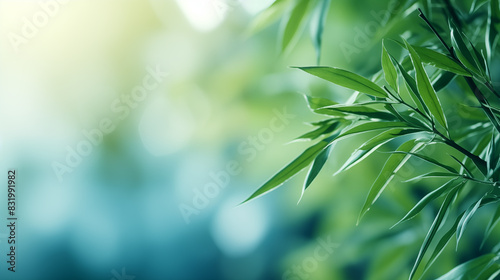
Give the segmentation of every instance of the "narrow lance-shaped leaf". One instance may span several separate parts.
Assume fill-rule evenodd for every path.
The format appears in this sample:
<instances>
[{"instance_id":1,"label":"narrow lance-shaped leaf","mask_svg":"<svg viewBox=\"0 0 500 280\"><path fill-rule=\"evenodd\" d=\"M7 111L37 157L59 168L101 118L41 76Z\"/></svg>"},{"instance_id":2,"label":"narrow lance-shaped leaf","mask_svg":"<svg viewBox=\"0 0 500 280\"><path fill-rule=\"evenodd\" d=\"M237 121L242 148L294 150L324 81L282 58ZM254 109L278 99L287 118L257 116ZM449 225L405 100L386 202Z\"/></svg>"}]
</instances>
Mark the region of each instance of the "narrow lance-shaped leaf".
<instances>
[{"instance_id":1,"label":"narrow lance-shaped leaf","mask_svg":"<svg viewBox=\"0 0 500 280\"><path fill-rule=\"evenodd\" d=\"M490 62L492 55L492 50L494 50L498 42L498 35L500 31L497 28L497 26L500 26L500 9L499 0L491 0L488 9L488 15L486 35L486 50L488 59Z\"/></svg>"},{"instance_id":2,"label":"narrow lance-shaped leaf","mask_svg":"<svg viewBox=\"0 0 500 280\"><path fill-rule=\"evenodd\" d=\"M439 197L440 196L451 188L455 186L457 186L453 183L455 182L456 178L452 179L444 184L438 188L429 193L418 202L403 218L390 228L392 228L396 226L403 222L411 219L421 212L422 209L432 201Z\"/></svg>"},{"instance_id":3,"label":"narrow lance-shaped leaf","mask_svg":"<svg viewBox=\"0 0 500 280\"><path fill-rule=\"evenodd\" d=\"M458 248L459 242L465 231L467 225L470 220L480 206L483 199L482 197L481 199L477 201L474 205L472 205L466 210L464 215L460 221L457 227L457 242L456 246L458 250Z\"/></svg>"},{"instance_id":4,"label":"narrow lance-shaped leaf","mask_svg":"<svg viewBox=\"0 0 500 280\"><path fill-rule=\"evenodd\" d=\"M458 187L453 189L448 193L439 210L426 236L417 256L417 258L411 271L409 279L411 280L415 274L425 254L436 234L445 217L450 205L454 199L454 195L455 196L459 189Z\"/></svg>"},{"instance_id":5,"label":"narrow lance-shaped leaf","mask_svg":"<svg viewBox=\"0 0 500 280\"><path fill-rule=\"evenodd\" d=\"M477 75L480 75L480 71L473 58L471 53L467 47L464 39L461 33L457 28L457 27L450 23L451 35L451 39L453 47L457 56L461 63L471 71Z\"/></svg>"},{"instance_id":6,"label":"narrow lance-shaped leaf","mask_svg":"<svg viewBox=\"0 0 500 280\"><path fill-rule=\"evenodd\" d=\"M336 105L324 107L319 109L323 114L327 114L332 113L335 115L339 112L348 114L352 114L360 116L364 116L370 118L376 118L384 120L393 121L398 119L395 116L389 113L377 110L372 108L365 105L353 104L355 105Z\"/></svg>"},{"instance_id":7,"label":"narrow lance-shaped leaf","mask_svg":"<svg viewBox=\"0 0 500 280\"><path fill-rule=\"evenodd\" d=\"M418 92L417 85L414 79L408 74L404 68L395 58L391 57L392 59L395 63L400 71L401 75L402 75L411 98L416 105L419 110L423 113L427 113L429 111L428 110L425 106L424 102Z\"/></svg>"},{"instance_id":8,"label":"narrow lance-shaped leaf","mask_svg":"<svg viewBox=\"0 0 500 280\"><path fill-rule=\"evenodd\" d=\"M390 86L395 90L398 91L397 72L395 67L392 62L390 57L385 47L384 43L383 42L382 51L382 66L384 74L385 79Z\"/></svg>"},{"instance_id":9,"label":"narrow lance-shaped leaf","mask_svg":"<svg viewBox=\"0 0 500 280\"><path fill-rule=\"evenodd\" d=\"M316 6L315 10L311 24L311 37L316 51L317 61L318 66L320 62L321 52L322 39L324 27L326 20L329 7L331 0L320 0L320 3Z\"/></svg>"},{"instance_id":10,"label":"narrow lance-shaped leaf","mask_svg":"<svg viewBox=\"0 0 500 280\"><path fill-rule=\"evenodd\" d=\"M409 51L411 59L415 69L416 75L416 81L418 90L420 95L426 106L437 121L446 129L448 128L445 116L443 110L436 93L422 64L418 55L414 49L405 41L406 46Z\"/></svg>"},{"instance_id":11,"label":"narrow lance-shaped leaf","mask_svg":"<svg viewBox=\"0 0 500 280\"><path fill-rule=\"evenodd\" d=\"M270 179L255 192L247 199L242 203L244 203L268 192L278 187L297 173L302 170L310 164L322 150L330 144L332 140L331 138L327 138L308 148L299 156Z\"/></svg>"},{"instance_id":12,"label":"narrow lance-shaped leaf","mask_svg":"<svg viewBox=\"0 0 500 280\"><path fill-rule=\"evenodd\" d=\"M255 19L251 24L247 31L246 30L247 35L259 32L260 31L279 19L279 18L287 6L290 0L276 0L267 8L257 15Z\"/></svg>"},{"instance_id":13,"label":"narrow lance-shaped leaf","mask_svg":"<svg viewBox=\"0 0 500 280\"><path fill-rule=\"evenodd\" d=\"M361 133L377 130L381 129L400 128L405 129L412 128L407 123L397 122L367 122L351 128L341 133L338 137L338 139L351 135Z\"/></svg>"},{"instance_id":14,"label":"narrow lance-shaped leaf","mask_svg":"<svg viewBox=\"0 0 500 280\"><path fill-rule=\"evenodd\" d=\"M331 151L336 143L331 143L333 144L329 145L320 152L314 160L312 165L311 166L306 177L302 191L298 202L300 202L303 196L305 191L310 185L317 176L323 167L327 160ZM336 134L328 138L330 141L337 137L339 133L336 133Z\"/></svg>"},{"instance_id":15,"label":"narrow lance-shaped leaf","mask_svg":"<svg viewBox=\"0 0 500 280\"><path fill-rule=\"evenodd\" d=\"M358 91L377 97L385 98L389 95L379 86L373 82L361 76L346 70L330 67L297 67L300 69L308 73L333 83L350 89Z\"/></svg>"},{"instance_id":16,"label":"narrow lance-shaped leaf","mask_svg":"<svg viewBox=\"0 0 500 280\"><path fill-rule=\"evenodd\" d=\"M366 199L359 216L358 221L363 217L373 204L379 197L385 188L394 177L396 172L402 167L409 157L408 155L400 154L392 154L388 159L385 164L376 180L373 184ZM416 151L423 143L419 143L415 140L411 140L404 143L396 150L405 152Z\"/></svg>"},{"instance_id":17,"label":"narrow lance-shaped leaf","mask_svg":"<svg viewBox=\"0 0 500 280\"><path fill-rule=\"evenodd\" d=\"M307 12L308 6L311 1L305 0L297 0L298 2L291 12L290 16L288 19L287 23L283 32L282 41L282 51L285 51L295 37L296 37L303 20Z\"/></svg>"},{"instance_id":18,"label":"narrow lance-shaped leaf","mask_svg":"<svg viewBox=\"0 0 500 280\"><path fill-rule=\"evenodd\" d=\"M412 133L418 132L420 130L410 129L390 129L383 132L372 138L364 143L357 149L353 152L349 158L344 164L334 175L347 170L359 163L370 155L374 152L380 147L386 143L400 136Z\"/></svg>"}]
</instances>

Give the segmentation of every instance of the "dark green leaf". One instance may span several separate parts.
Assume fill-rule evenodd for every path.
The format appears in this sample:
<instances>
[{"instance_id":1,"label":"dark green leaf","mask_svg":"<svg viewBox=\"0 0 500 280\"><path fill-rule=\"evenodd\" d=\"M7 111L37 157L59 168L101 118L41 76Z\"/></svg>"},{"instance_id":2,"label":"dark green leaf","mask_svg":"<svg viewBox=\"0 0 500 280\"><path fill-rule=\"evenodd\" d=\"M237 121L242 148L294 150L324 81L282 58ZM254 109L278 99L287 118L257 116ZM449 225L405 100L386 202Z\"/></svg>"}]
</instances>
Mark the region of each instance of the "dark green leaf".
<instances>
[{"instance_id":1,"label":"dark green leaf","mask_svg":"<svg viewBox=\"0 0 500 280\"><path fill-rule=\"evenodd\" d=\"M461 264L450 271L436 280L460 280L473 279L482 272L484 268L485 268L492 262L498 260L498 256L494 254L486 254Z\"/></svg>"}]
</instances>

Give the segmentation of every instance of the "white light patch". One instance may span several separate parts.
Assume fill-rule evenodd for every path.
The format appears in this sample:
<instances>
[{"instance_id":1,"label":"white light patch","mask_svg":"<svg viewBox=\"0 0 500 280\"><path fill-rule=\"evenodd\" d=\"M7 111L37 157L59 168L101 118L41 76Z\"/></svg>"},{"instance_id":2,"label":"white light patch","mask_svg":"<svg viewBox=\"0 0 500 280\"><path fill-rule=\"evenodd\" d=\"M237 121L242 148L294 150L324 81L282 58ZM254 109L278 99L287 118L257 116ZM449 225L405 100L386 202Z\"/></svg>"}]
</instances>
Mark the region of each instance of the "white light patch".
<instances>
[{"instance_id":1,"label":"white light patch","mask_svg":"<svg viewBox=\"0 0 500 280\"><path fill-rule=\"evenodd\" d=\"M255 202L251 204L237 206L239 201L233 200L229 200L220 208L212 225L211 231L214 240L218 247L227 255L235 257L245 255L251 252L257 247L264 237L268 227L268 222L265 210L261 203Z\"/></svg>"},{"instance_id":2,"label":"white light patch","mask_svg":"<svg viewBox=\"0 0 500 280\"><path fill-rule=\"evenodd\" d=\"M184 14L193 27L200 31L206 32L212 30L218 26L223 20L225 18L226 14L230 7L222 0L176 0L179 6Z\"/></svg>"}]
</instances>

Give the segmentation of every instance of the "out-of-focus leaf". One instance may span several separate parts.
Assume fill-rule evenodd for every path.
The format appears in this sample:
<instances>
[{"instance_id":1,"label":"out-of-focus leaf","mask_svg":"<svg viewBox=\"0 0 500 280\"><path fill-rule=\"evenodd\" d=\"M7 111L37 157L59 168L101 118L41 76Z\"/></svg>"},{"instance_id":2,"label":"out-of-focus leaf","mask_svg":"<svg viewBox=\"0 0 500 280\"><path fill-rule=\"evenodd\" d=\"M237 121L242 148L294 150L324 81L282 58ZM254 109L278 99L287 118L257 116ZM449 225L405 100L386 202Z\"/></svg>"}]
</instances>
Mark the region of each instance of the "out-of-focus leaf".
<instances>
[{"instance_id":1,"label":"out-of-focus leaf","mask_svg":"<svg viewBox=\"0 0 500 280\"><path fill-rule=\"evenodd\" d=\"M398 85L396 68L392 62L390 57L386 49L384 44L383 43L382 50L382 66L384 74L385 79L390 86L395 90L398 91Z\"/></svg>"},{"instance_id":2,"label":"out-of-focus leaf","mask_svg":"<svg viewBox=\"0 0 500 280\"><path fill-rule=\"evenodd\" d=\"M247 32L247 33L251 34L256 33L265 28L274 22L278 20L288 5L289 0L277 0L267 8L257 15L255 19L251 24Z\"/></svg>"},{"instance_id":3,"label":"out-of-focus leaf","mask_svg":"<svg viewBox=\"0 0 500 280\"><path fill-rule=\"evenodd\" d=\"M405 41L406 46L409 51L415 70L416 74L416 79L418 91L424 102L426 106L435 119L446 129L448 128L445 116L440 102L432 86L428 76L422 64L418 55L414 49Z\"/></svg>"},{"instance_id":4,"label":"out-of-focus leaf","mask_svg":"<svg viewBox=\"0 0 500 280\"><path fill-rule=\"evenodd\" d=\"M417 256L417 258L411 271L409 279L411 280L415 274L426 252L434 238L439 228L444 221L445 223L445 217L453 200L459 189L459 186L449 191L438 212L426 236Z\"/></svg>"},{"instance_id":5,"label":"out-of-focus leaf","mask_svg":"<svg viewBox=\"0 0 500 280\"><path fill-rule=\"evenodd\" d=\"M400 154L392 154L388 159L370 190L365 202L363 206L358 219L358 223L363 216L368 212L373 204L379 197L385 188L394 177L396 172L402 167L409 157L408 155ZM396 151L409 152L417 151L416 150L421 147L422 143L419 143L414 139L409 141L402 144Z\"/></svg>"},{"instance_id":6,"label":"out-of-focus leaf","mask_svg":"<svg viewBox=\"0 0 500 280\"><path fill-rule=\"evenodd\" d=\"M305 150L304 152L265 183L255 192L247 199L243 203L253 199L266 193L278 187L292 177L297 173L302 170L310 164L316 157L321 151L331 143L333 139L330 137L321 141Z\"/></svg>"},{"instance_id":7,"label":"out-of-focus leaf","mask_svg":"<svg viewBox=\"0 0 500 280\"><path fill-rule=\"evenodd\" d=\"M283 52L287 49L292 41L297 35L302 23L308 9L309 3L312 1L306 0L296 0L297 3L291 12L284 29L282 37L282 41L281 48Z\"/></svg>"},{"instance_id":8,"label":"out-of-focus leaf","mask_svg":"<svg viewBox=\"0 0 500 280\"><path fill-rule=\"evenodd\" d=\"M363 77L343 69L328 67L297 67L300 69L308 73L333 83L347 88L365 93L373 96L378 97L384 98L388 96L386 92L379 86L371 81Z\"/></svg>"},{"instance_id":9,"label":"out-of-focus leaf","mask_svg":"<svg viewBox=\"0 0 500 280\"><path fill-rule=\"evenodd\" d=\"M311 23L311 37L316 51L317 61L318 66L320 62L321 52L322 39L324 27L326 20L329 7L331 0L320 0L319 4L316 6Z\"/></svg>"},{"instance_id":10,"label":"out-of-focus leaf","mask_svg":"<svg viewBox=\"0 0 500 280\"><path fill-rule=\"evenodd\" d=\"M459 280L474 279L490 264L494 261L498 260L499 256L492 254L486 254L461 264L436 280ZM483 279L488 279L486 278L480 278Z\"/></svg>"}]
</instances>

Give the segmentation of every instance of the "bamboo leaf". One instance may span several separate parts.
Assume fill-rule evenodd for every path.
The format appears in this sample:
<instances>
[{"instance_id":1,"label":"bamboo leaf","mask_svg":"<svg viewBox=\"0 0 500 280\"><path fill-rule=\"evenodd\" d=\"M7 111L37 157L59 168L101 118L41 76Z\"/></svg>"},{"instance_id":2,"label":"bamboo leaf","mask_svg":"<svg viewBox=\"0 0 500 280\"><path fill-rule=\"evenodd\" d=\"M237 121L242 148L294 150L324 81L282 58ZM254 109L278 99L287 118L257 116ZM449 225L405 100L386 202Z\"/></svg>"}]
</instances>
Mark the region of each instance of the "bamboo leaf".
<instances>
[{"instance_id":1,"label":"bamboo leaf","mask_svg":"<svg viewBox=\"0 0 500 280\"><path fill-rule=\"evenodd\" d=\"M435 119L446 129L448 128L445 116L442 107L426 72L416 51L405 41L408 51L409 49L411 59L415 69L416 75L416 80L418 91L424 102L426 106Z\"/></svg>"},{"instance_id":2,"label":"bamboo leaf","mask_svg":"<svg viewBox=\"0 0 500 280\"><path fill-rule=\"evenodd\" d=\"M426 252L434 238L439 228L444 221L449 208L453 200L459 189L458 187L457 187L449 191L438 212L429 230L419 251L417 258L411 271L409 279L411 280L415 274L417 269L419 266Z\"/></svg>"},{"instance_id":3,"label":"bamboo leaf","mask_svg":"<svg viewBox=\"0 0 500 280\"><path fill-rule=\"evenodd\" d=\"M390 228L393 228L403 222L411 219L421 212L422 209L432 201L439 197L444 193L450 190L448 189L458 186L453 184L455 182L456 178L454 178L444 184L438 188L429 193L420 200L403 218Z\"/></svg>"},{"instance_id":4,"label":"bamboo leaf","mask_svg":"<svg viewBox=\"0 0 500 280\"><path fill-rule=\"evenodd\" d=\"M387 97L387 93L383 89L373 82L363 77L346 70L341 69L337 68L327 67L297 67L300 69L308 73L333 83L343 87L362 92L372 96L384 98Z\"/></svg>"},{"instance_id":5,"label":"bamboo leaf","mask_svg":"<svg viewBox=\"0 0 500 280\"><path fill-rule=\"evenodd\" d=\"M329 137L329 138L323 140L305 150L304 152L265 183L247 199L243 203L253 199L266 193L280 186L289 179L309 165L323 149L333 142L333 138Z\"/></svg>"},{"instance_id":6,"label":"bamboo leaf","mask_svg":"<svg viewBox=\"0 0 500 280\"><path fill-rule=\"evenodd\" d=\"M281 48L283 52L287 49L293 40L296 36L302 24L304 18L308 9L308 6L311 1L305 0L298 0L295 6L291 12L290 16L287 20L287 23L283 32Z\"/></svg>"},{"instance_id":7,"label":"bamboo leaf","mask_svg":"<svg viewBox=\"0 0 500 280\"><path fill-rule=\"evenodd\" d=\"M331 0L321 0L319 4L316 7L311 24L311 35L313 43L316 53L317 61L318 66L320 62L321 52L322 39L324 27L326 20Z\"/></svg>"},{"instance_id":8,"label":"bamboo leaf","mask_svg":"<svg viewBox=\"0 0 500 280\"><path fill-rule=\"evenodd\" d=\"M385 188L394 177L395 173L402 167L409 157L408 155L400 154L392 154L388 159L385 164L376 180L373 184L366 199L361 211L358 219L358 223L363 216L368 212L373 204L379 197ZM404 143L396 150L407 152L415 151L421 147L422 143L419 143L415 140L411 140Z\"/></svg>"},{"instance_id":9,"label":"bamboo leaf","mask_svg":"<svg viewBox=\"0 0 500 280\"><path fill-rule=\"evenodd\" d=\"M398 91L398 85L396 68L392 62L390 57L386 49L384 44L383 43L382 50L382 66L384 74L385 79L387 82L394 90Z\"/></svg>"}]
</instances>

